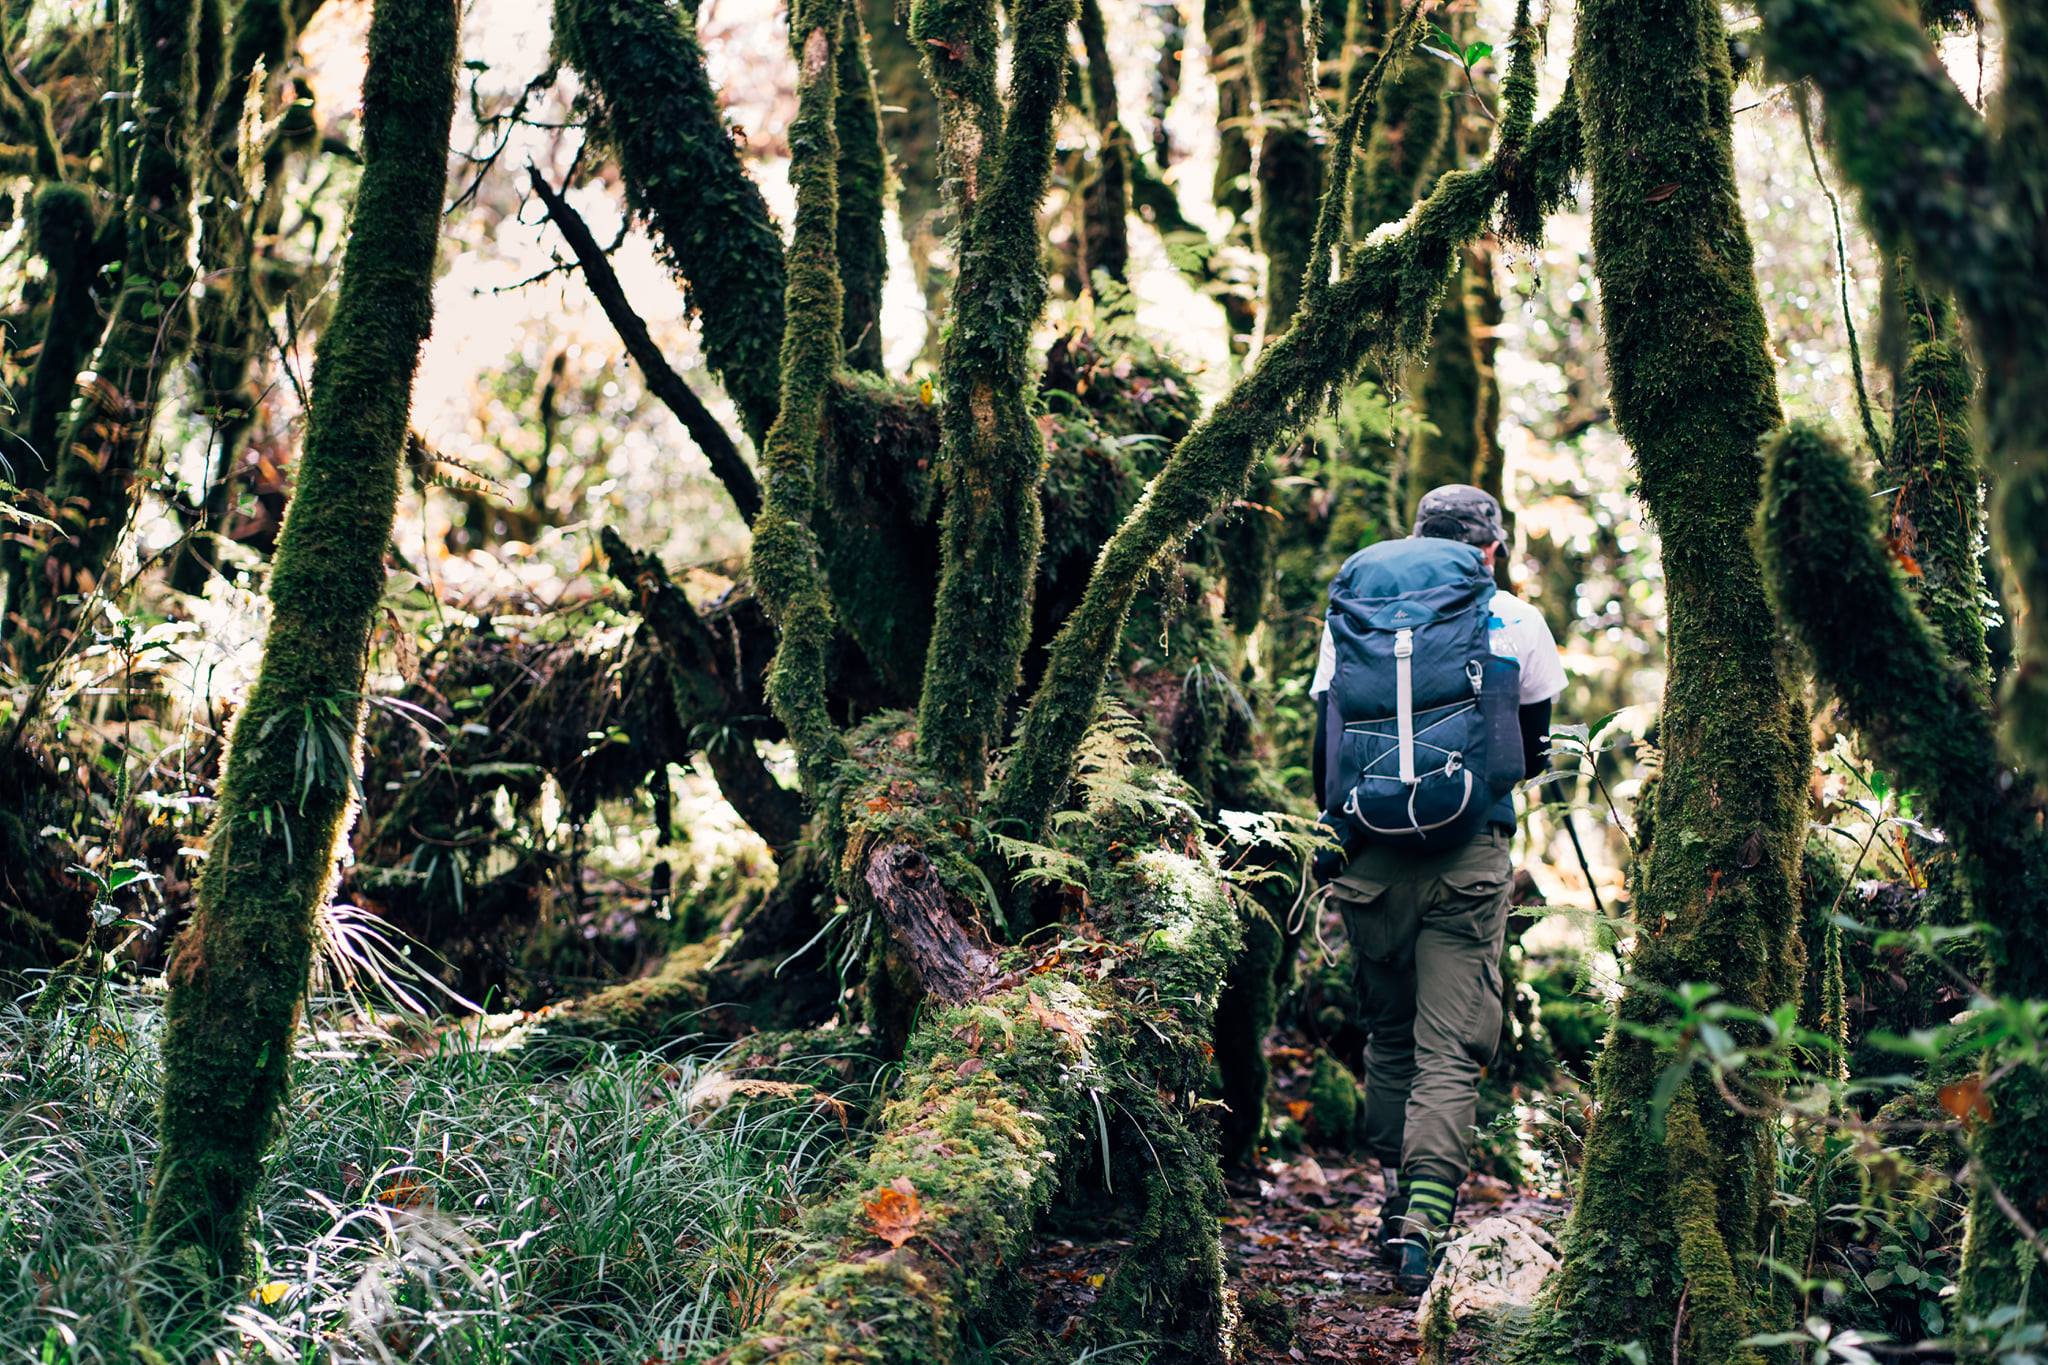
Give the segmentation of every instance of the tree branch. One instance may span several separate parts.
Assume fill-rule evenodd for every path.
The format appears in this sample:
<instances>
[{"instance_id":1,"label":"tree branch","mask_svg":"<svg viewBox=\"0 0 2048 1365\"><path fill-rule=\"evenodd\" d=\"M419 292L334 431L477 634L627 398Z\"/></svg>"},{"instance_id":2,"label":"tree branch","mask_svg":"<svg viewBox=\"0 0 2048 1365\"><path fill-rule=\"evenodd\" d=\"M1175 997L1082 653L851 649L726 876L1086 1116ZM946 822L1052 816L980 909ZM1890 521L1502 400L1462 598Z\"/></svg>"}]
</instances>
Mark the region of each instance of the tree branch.
<instances>
[{"instance_id":1,"label":"tree branch","mask_svg":"<svg viewBox=\"0 0 2048 1365\"><path fill-rule=\"evenodd\" d=\"M756 477L728 433L668 362L638 314L634 311L602 248L580 215L533 165L528 167L529 182L574 254L590 288L632 358L642 371L648 387L675 415L706 458L745 521L751 524L760 512L762 496Z\"/></svg>"},{"instance_id":2,"label":"tree branch","mask_svg":"<svg viewBox=\"0 0 2048 1365\"><path fill-rule=\"evenodd\" d=\"M946 499L941 535L943 563L919 711L919 754L941 780L973 790L983 785L989 748L1000 735L1029 634L1031 597L1042 531L1038 492L1044 461L1043 440L1031 409L1036 386L1030 363L1031 335L1045 304L1046 286L1036 222L1050 172L1054 124L1062 100L1075 0L1020 0L1016 6L1007 118L994 109L994 0L920 0L912 16L913 34L929 44L925 63L941 102L943 139L957 174L964 219L959 242L960 275L942 360L941 469ZM999 128L999 143L992 159L981 154Z\"/></svg>"}]
</instances>

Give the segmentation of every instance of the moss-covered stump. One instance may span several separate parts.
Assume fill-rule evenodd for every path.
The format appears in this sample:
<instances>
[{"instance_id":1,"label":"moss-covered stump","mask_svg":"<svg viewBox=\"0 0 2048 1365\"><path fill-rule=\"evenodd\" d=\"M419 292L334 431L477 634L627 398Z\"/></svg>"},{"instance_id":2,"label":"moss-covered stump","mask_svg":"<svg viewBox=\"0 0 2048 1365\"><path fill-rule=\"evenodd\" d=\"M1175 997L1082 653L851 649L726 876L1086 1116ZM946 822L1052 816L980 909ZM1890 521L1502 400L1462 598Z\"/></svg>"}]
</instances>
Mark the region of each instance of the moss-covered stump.
<instances>
[{"instance_id":1,"label":"moss-covered stump","mask_svg":"<svg viewBox=\"0 0 2048 1365\"><path fill-rule=\"evenodd\" d=\"M806 1218L807 1264L791 1272L758 1327L723 1358L735 1365L772 1361L944 1363L958 1356L964 1331L981 1321L1065 1183L1100 1176L1107 1158L1111 1184L1149 1252L1118 1269L1109 1293L1151 1322L1176 1323L1206 1340L1187 1344L1192 1356L1220 1356L1221 1264L1213 1217L1218 1185L1213 1154L1196 1118L1211 1025L1224 971L1240 945L1239 918L1215 865L1200 844L1143 839L1142 827L1129 818L1098 821L1087 837L1091 908L1033 951L1005 953L998 987L980 999L929 1011L908 1042L898 1094L883 1110L878 1140L855 1178ZM1118 1161L1108 1142L1114 1115L1132 1115L1150 1141L1151 1178L1116 1185Z\"/></svg>"}]
</instances>

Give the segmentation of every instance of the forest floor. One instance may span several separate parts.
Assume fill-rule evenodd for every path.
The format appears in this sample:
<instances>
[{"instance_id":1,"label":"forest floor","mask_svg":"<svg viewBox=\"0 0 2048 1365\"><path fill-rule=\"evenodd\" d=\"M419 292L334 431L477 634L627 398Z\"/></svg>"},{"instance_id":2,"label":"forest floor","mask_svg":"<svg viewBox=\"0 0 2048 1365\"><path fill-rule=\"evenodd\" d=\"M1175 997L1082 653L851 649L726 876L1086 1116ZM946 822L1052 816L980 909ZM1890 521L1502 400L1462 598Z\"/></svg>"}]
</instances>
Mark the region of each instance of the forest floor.
<instances>
[{"instance_id":1,"label":"forest floor","mask_svg":"<svg viewBox=\"0 0 2048 1365\"><path fill-rule=\"evenodd\" d=\"M1226 1273L1239 1309L1240 1365L1404 1365L1420 1358L1419 1299L1397 1291L1391 1274L1375 1260L1371 1244L1385 1190L1379 1164L1359 1153L1321 1149L1311 1144L1285 1156L1272 1156L1231 1178L1222 1228ZM1021 1273L1035 1287L1037 1324L1056 1338L1076 1328L1128 1243L1076 1234L1043 1239ZM1493 1214L1521 1216L1551 1228L1561 1226L1569 1206L1484 1174L1473 1174L1461 1189L1456 1224L1461 1230ZM1307 1082L1306 1051L1277 1036L1267 1048L1274 1065L1271 1103L1277 1108L1300 1098ZM1442 1357L1447 1363L1485 1360L1487 1344L1474 1332L1459 1330Z\"/></svg>"}]
</instances>

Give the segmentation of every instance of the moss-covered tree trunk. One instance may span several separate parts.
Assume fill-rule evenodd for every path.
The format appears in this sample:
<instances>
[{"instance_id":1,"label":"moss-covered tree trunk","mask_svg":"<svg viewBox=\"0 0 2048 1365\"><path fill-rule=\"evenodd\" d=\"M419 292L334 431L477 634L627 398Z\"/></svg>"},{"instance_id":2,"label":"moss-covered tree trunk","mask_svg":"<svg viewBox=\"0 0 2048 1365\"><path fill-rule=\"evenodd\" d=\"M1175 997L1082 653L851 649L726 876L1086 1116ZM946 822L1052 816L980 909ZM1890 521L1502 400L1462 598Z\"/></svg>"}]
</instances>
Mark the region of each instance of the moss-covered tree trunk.
<instances>
[{"instance_id":1,"label":"moss-covered tree trunk","mask_svg":"<svg viewBox=\"0 0 2048 1365\"><path fill-rule=\"evenodd\" d=\"M1081 0L1078 21L1085 61L1087 108L1099 139L1082 185L1083 211L1082 262L1087 279L1100 270L1119 283L1127 277L1129 260L1128 228L1130 165L1133 155L1130 138L1120 119L1114 68L1099 0Z\"/></svg>"},{"instance_id":2,"label":"moss-covered tree trunk","mask_svg":"<svg viewBox=\"0 0 2048 1365\"><path fill-rule=\"evenodd\" d=\"M332 320L320 341L297 488L280 536L270 582L271 623L256 684L236 720L193 917L175 946L166 1016L162 1142L145 1236L160 1254L199 1284L237 1275L244 1266L244 1229L289 1080L288 1065L312 955L315 917L331 888L337 844L352 809L369 634L384 585L383 556L393 522L414 370L431 322L432 284L452 120L457 16L453 0L378 0L371 22L364 90L364 166Z\"/></svg>"},{"instance_id":3,"label":"moss-covered tree trunk","mask_svg":"<svg viewBox=\"0 0 2048 1365\"><path fill-rule=\"evenodd\" d=\"M942 526L943 563L919 710L919 755L942 782L978 792L985 778L988 754L1002 736L1029 632L1031 596L1042 533L1038 491L1045 464L1044 440L1032 413L1037 392L1029 361L1032 332L1047 298L1036 217L1050 176L1054 121L1063 97L1074 0L1023 0L1014 12L1007 109L996 95L996 11L986 0L920 0L912 14L912 34L927 43L927 68L939 97L943 146L958 195L960 274L940 368L942 394L940 472L946 500Z\"/></svg>"},{"instance_id":4,"label":"moss-covered tree trunk","mask_svg":"<svg viewBox=\"0 0 2048 1365\"><path fill-rule=\"evenodd\" d=\"M2048 15L2035 3L2000 4L2005 77L1987 123L1955 86L1931 44L1918 9L1897 0L1764 0L1765 53L1784 74L1813 79L1824 94L1830 148L1860 196L1864 214L1885 250L1909 254L1928 285L1953 291L1984 366L1983 446L1992 475L1992 541L2006 562L2017 664L2005 678L2003 714L2022 755L2038 774L2048 771L2048 407L2038 400L2048 381L2048 297L2039 284L2048 267Z\"/></svg>"},{"instance_id":5,"label":"moss-covered tree trunk","mask_svg":"<svg viewBox=\"0 0 2048 1365\"><path fill-rule=\"evenodd\" d=\"M1248 0L1250 64L1258 134L1256 168L1257 244L1266 261L1261 330L1268 341L1287 329L1299 305L1320 194L1321 154L1309 128L1307 104L1311 73L1304 9L1301 0Z\"/></svg>"},{"instance_id":6,"label":"moss-covered tree trunk","mask_svg":"<svg viewBox=\"0 0 2048 1365\"><path fill-rule=\"evenodd\" d=\"M883 368L881 309L887 266L885 215L888 178L878 95L869 56L869 46L859 6L849 4L843 16L844 31L839 43L836 118L839 155L837 245L844 296L842 334L846 364L855 369L879 374Z\"/></svg>"},{"instance_id":7,"label":"moss-covered tree trunk","mask_svg":"<svg viewBox=\"0 0 2048 1365\"><path fill-rule=\"evenodd\" d=\"M1758 1256L1769 1243L1775 1166L1771 1126L1729 1110L1705 1077L1693 1072L1660 1104L1657 1088L1675 1050L1633 1032L1671 1019L1670 993L1689 982L1715 987L1723 1000L1764 1013L1793 997L1801 970L1796 921L1810 754L1804 704L1781 655L1750 534L1761 494L1758 442L1781 420L1771 358L1733 175L1728 40L1717 0L1586 0L1580 5L1574 73L1593 195L1592 223L1616 422L1633 449L1642 495L1660 530L1669 605L1668 676L1660 728L1665 764L1654 797L1653 840L1638 871L1628 989L1595 1075L1596 1103L1560 1278L1529 1359L1606 1359L1602 1351L1641 1341L1654 1357L1717 1365L1759 1358L1739 1342L1758 1327Z\"/></svg>"},{"instance_id":8,"label":"moss-covered tree trunk","mask_svg":"<svg viewBox=\"0 0 2048 1365\"><path fill-rule=\"evenodd\" d=\"M1922 612L1941 603L1922 587L1916 609L1894 544L1873 527L1871 494L1837 445L1812 427L1794 426L1772 444L1764 529L1777 599L1878 762L1895 773L1956 845L1973 912L1993 931L1988 939L1992 989L2024 1000L2048 997L2048 922L2039 909L2048 897L2048 844L2039 790L2015 780L1999 747L1978 677ZM2035 1225L2048 1203L2048 1068L2024 1058L1986 1085L1989 1118L1973 1136L1969 1227L1960 1282L1962 1308L1981 1322L1998 1309L2027 1301L2040 1288L2040 1250L2012 1213Z\"/></svg>"},{"instance_id":9,"label":"moss-covered tree trunk","mask_svg":"<svg viewBox=\"0 0 2048 1365\"><path fill-rule=\"evenodd\" d=\"M126 525L164 380L185 358L192 343L191 213L194 189L193 92L198 86L199 5L193 0L140 0L126 12L138 54L135 96L120 152L131 168L120 285L109 324L92 364L94 374L64 436L50 490L61 530L40 562L23 562L17 602L22 626L20 657L27 662L47 661L61 651L79 625L79 601L119 566L111 563Z\"/></svg>"}]
</instances>

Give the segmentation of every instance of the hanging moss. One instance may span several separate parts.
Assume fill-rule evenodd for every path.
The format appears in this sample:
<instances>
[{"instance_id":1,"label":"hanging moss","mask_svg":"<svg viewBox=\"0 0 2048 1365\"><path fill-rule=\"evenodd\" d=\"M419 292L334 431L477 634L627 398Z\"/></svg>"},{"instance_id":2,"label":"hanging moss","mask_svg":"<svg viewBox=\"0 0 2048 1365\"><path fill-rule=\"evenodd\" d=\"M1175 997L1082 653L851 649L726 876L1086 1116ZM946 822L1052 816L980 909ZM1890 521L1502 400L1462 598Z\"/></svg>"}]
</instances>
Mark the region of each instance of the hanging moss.
<instances>
[{"instance_id":1,"label":"hanging moss","mask_svg":"<svg viewBox=\"0 0 2048 1365\"><path fill-rule=\"evenodd\" d=\"M1574 71L1593 192L1593 237L1616 422L1633 449L1642 495L1660 530L1669 608L1669 672L1658 734L1665 759L1654 797L1654 840L1639 863L1632 908L1639 933L1620 1019L1653 1028L1669 1017L1671 992L1684 983L1711 983L1729 1003L1765 1013L1794 996L1802 967L1796 929L1810 753L1804 703L1780 652L1750 532L1760 495L1758 441L1781 420L1770 352L1735 184L1730 134L1732 79L1720 5L1700 0L1648 10L1627 0L1587 0L1579 9ZM1594 1075L1598 1107L1586 1140L1584 1173L1548 1318L1525 1358L1549 1361L1571 1344L1647 1342L1688 1362L1760 1360L1740 1339L1759 1328L1757 1255L1770 1243L1775 1163L1770 1127L1727 1109L1704 1078L1689 1076L1665 1107L1653 1098L1670 1053L1633 1032L1611 1033Z\"/></svg>"},{"instance_id":2,"label":"hanging moss","mask_svg":"<svg viewBox=\"0 0 2048 1365\"><path fill-rule=\"evenodd\" d=\"M1435 430L1417 434L1412 443L1404 493L1406 524L1413 525L1415 507L1424 493L1443 484L1476 482L1488 448L1482 429L1484 379L1472 312L1470 253L1461 253L1460 267L1436 315L1427 356L1420 364L1421 376L1420 396L1424 411Z\"/></svg>"},{"instance_id":3,"label":"hanging moss","mask_svg":"<svg viewBox=\"0 0 2048 1365\"><path fill-rule=\"evenodd\" d=\"M1975 375L1949 299L1918 287L1910 263L1899 262L1901 312L1908 352L1894 384L1893 436L1882 465L1888 483L1896 485L1889 519L1892 548L1918 571L1911 580L1922 611L1937 628L1949 652L1988 696L1991 675L1984 626L1985 584L1982 569L1982 472L1974 446Z\"/></svg>"},{"instance_id":4,"label":"hanging moss","mask_svg":"<svg viewBox=\"0 0 2048 1365\"><path fill-rule=\"evenodd\" d=\"M699 318L706 356L737 405L749 434L759 445L775 418L780 395L779 355L784 329L784 266L782 237L741 160L708 77L692 12L657 0L555 0L556 50L579 74L622 173L630 206L650 224L663 260L684 285L690 305Z\"/></svg>"},{"instance_id":5,"label":"hanging moss","mask_svg":"<svg viewBox=\"0 0 2048 1365\"><path fill-rule=\"evenodd\" d=\"M885 220L888 180L878 97L859 5L846 4L838 56L839 67L836 115L839 142L837 248L843 292L842 335L846 363L854 369L880 374L883 366L881 311L887 264Z\"/></svg>"},{"instance_id":6,"label":"hanging moss","mask_svg":"<svg viewBox=\"0 0 2048 1365\"><path fill-rule=\"evenodd\" d=\"M1536 183L1513 191L1530 203L1555 203L1576 171L1576 138L1548 130L1550 123L1579 116L1569 110L1546 119L1509 172L1496 165L1446 176L1402 231L1359 249L1337 280L1306 301L1292 328L1262 351L1252 369L1181 442L1140 503L1105 546L1085 595L1053 644L1046 674L1026 713L1006 772L990 803L994 818L1023 833L1039 829L1066 789L1075 749L1097 711L1106 660L1112 656L1137 590L1164 555L1178 549L1246 480L1259 454L1308 418L1369 359L1413 354L1422 342L1459 250L1484 228L1501 193L1521 177Z\"/></svg>"},{"instance_id":7,"label":"hanging moss","mask_svg":"<svg viewBox=\"0 0 2048 1365\"><path fill-rule=\"evenodd\" d=\"M191 92L195 87L198 7L194 0L140 0L128 10L139 55L135 96L122 151L131 162L119 291L92 366L96 379L85 391L65 434L50 490L64 534L53 542L41 571L27 576L21 609L26 631L22 658L32 662L53 657L75 630L79 605L59 598L87 592L116 567L111 561L129 516L134 483L142 472L162 379L181 364L192 343L189 252L194 185Z\"/></svg>"},{"instance_id":8,"label":"hanging moss","mask_svg":"<svg viewBox=\"0 0 2048 1365\"><path fill-rule=\"evenodd\" d=\"M1865 216L1885 251L1910 255L1930 287L1953 291L1984 365L1984 450L1993 471L1991 536L2008 569L2016 663L2006 678L2002 710L2015 745L2037 772L2048 771L2048 409L2038 399L2048 379L2048 303L2038 285L2048 262L2041 226L2048 185L2048 14L2031 5L2002 4L2005 77L1987 123L1953 84L1914 8L1886 0L1764 0L1764 50L1781 74L1814 80L1825 97L1830 148L1859 195Z\"/></svg>"},{"instance_id":9,"label":"hanging moss","mask_svg":"<svg viewBox=\"0 0 2048 1365\"><path fill-rule=\"evenodd\" d=\"M939 102L950 175L957 177L962 223L958 244L960 273L941 361L942 572L919 712L919 754L941 781L978 791L984 779L989 748L1002 734L1029 632L1032 585L1043 531L1038 495L1044 460L1031 363L1031 337L1047 297L1036 219L1050 174L1054 125L1063 97L1074 0L1030 0L1014 10L1007 114L995 106L995 7L992 0L920 0L912 15L912 35L930 44L926 61Z\"/></svg>"},{"instance_id":10,"label":"hanging moss","mask_svg":"<svg viewBox=\"0 0 2048 1365\"><path fill-rule=\"evenodd\" d=\"M755 582L780 634L767 684L768 700L788 731L805 791L816 801L848 751L828 708L829 662L837 627L812 523L816 510L816 474L835 372L839 366L842 293L837 269L837 45L843 30L840 0L807 0L791 12L790 40L798 65L798 108L789 130L797 213L787 264L787 326L782 340L779 409L762 448L767 500L754 526L752 562Z\"/></svg>"},{"instance_id":11,"label":"hanging moss","mask_svg":"<svg viewBox=\"0 0 2048 1365\"><path fill-rule=\"evenodd\" d=\"M1127 277L1129 256L1128 232L1130 164L1133 155L1129 136L1119 118L1115 78L1099 0L1081 0L1077 18L1085 56L1087 107L1097 133L1097 144L1082 185L1083 213L1082 257L1085 277L1091 280L1098 269L1120 283Z\"/></svg>"},{"instance_id":12,"label":"hanging moss","mask_svg":"<svg viewBox=\"0 0 2048 1365\"><path fill-rule=\"evenodd\" d=\"M1777 600L1878 762L1893 772L1956 846L1975 915L1990 927L1991 985L2018 999L2048 996L2048 926L2038 909L2048 891L2048 837L2042 834L2040 793L2015 778L2001 756L1990 718L1970 677L1912 601L1897 565L1872 523L1873 501L1836 442L1815 427L1795 424L1772 443L1762 530ZM2048 1075L2036 1064L2019 1067L1990 1089L1991 1118L1975 1138L1975 1155L2014 1207L2036 1210L2048 1202L2048 1164L2041 1160L2040 1135L2048 1130ZM1981 1184L1972 1191L1970 1231L1961 1278L1962 1306L1980 1315L2025 1299L2039 1270L2034 1251Z\"/></svg>"},{"instance_id":13,"label":"hanging moss","mask_svg":"<svg viewBox=\"0 0 2048 1365\"><path fill-rule=\"evenodd\" d=\"M145 1234L164 1260L199 1284L232 1281L244 1267L243 1231L288 1081L288 1062L311 957L315 915L332 887L336 846L353 806L362 683L373 616L384 589L383 554L392 523L414 371L431 322L433 274L453 110L457 14L452 0L378 0L371 22L364 90L364 166L332 320L321 338L312 381L312 404L296 489L279 541L270 582L271 622L256 683L236 718L193 918L178 940L168 975L161 1147Z\"/></svg>"}]
</instances>

